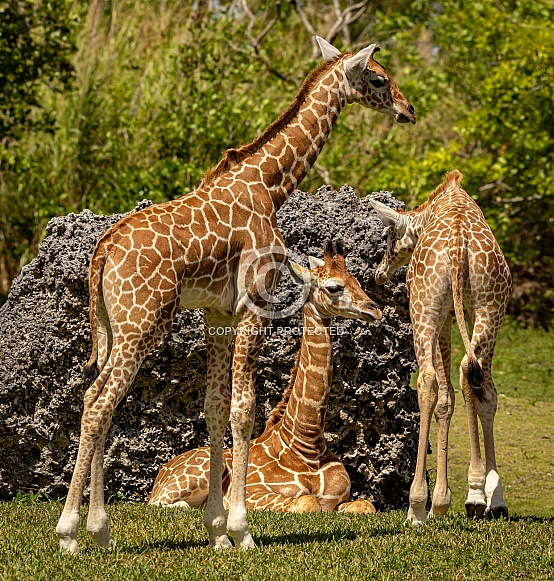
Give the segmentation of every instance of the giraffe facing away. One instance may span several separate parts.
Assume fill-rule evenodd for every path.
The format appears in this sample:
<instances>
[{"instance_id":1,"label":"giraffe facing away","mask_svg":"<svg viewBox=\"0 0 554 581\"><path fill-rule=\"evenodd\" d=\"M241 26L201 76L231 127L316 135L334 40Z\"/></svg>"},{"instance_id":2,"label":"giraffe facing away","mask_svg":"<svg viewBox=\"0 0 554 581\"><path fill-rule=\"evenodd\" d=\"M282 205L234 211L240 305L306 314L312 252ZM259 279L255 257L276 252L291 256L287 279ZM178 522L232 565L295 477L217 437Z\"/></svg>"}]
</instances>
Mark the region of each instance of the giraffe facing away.
<instances>
[{"instance_id":1,"label":"giraffe facing away","mask_svg":"<svg viewBox=\"0 0 554 581\"><path fill-rule=\"evenodd\" d=\"M374 513L375 509L371 501L360 499L349 503L350 479L344 466L327 446L324 434L325 418L332 378L333 354L331 323L332 315L371 321L381 320L382 313L361 288L358 282L346 268L342 244L326 245L323 261L310 256L310 271L289 260L289 265L295 279L311 286L303 309L303 333L297 360L282 400L271 413L262 435L250 442L249 459L246 487L246 509L263 509L293 512L339 511L343 512ZM207 499L210 474L210 447L201 447L182 454L169 461L158 474L148 501L151 505L201 507ZM229 488L233 462L232 449L225 449L224 454L224 505L229 505L230 492Z\"/></svg>"},{"instance_id":2,"label":"giraffe facing away","mask_svg":"<svg viewBox=\"0 0 554 581\"><path fill-rule=\"evenodd\" d=\"M447 478L449 428L454 407L454 392L450 377L452 317L456 318L466 352L460 365L460 385L465 401L469 427L470 463L468 474L469 493L465 504L467 517L482 518L485 514L496 517L509 515L497 470L493 431L493 424L497 406L497 394L491 373L492 359L497 338L511 293L511 274L498 244L479 207L461 187L462 174L454 169L420 207L408 212L397 212L375 200L371 202L379 217L389 229L386 252L376 271L376 280L380 285L389 280L395 270L409 262L406 280L410 297L410 314L413 326L414 342L419 369L417 384L419 406L421 414L418 453L415 474L411 489L407 521L416 524L425 522L428 493L426 478L426 459L431 417L434 412L438 427L437 460L437 476L429 516L443 516L450 506L451 496ZM477 417L482 422L486 467L481 456ZM471 332L471 340L466 329L466 320Z\"/></svg>"},{"instance_id":3,"label":"giraffe facing away","mask_svg":"<svg viewBox=\"0 0 554 581\"><path fill-rule=\"evenodd\" d=\"M205 415L210 437L212 471L204 518L212 548L231 547L230 534L236 547L255 547L247 522L245 488L249 444L254 417L256 367L265 327L271 314L263 299L274 290L287 252L277 225L276 212L303 179L321 151L342 109L349 103L357 103L394 117L399 123L416 122L414 110L385 69L373 59L378 48L373 44L356 54L342 53L323 40L318 38L325 61L308 76L289 108L251 144L227 151L223 159L205 175L198 189L181 198L146 208L122 219L101 237L91 258L89 278L92 355L85 369L94 380L85 394L78 454L65 505L56 528L62 550L78 551L79 509L87 479L90 473L90 497L87 528L97 546L114 547L104 506L103 455L106 435L115 408L126 394L144 357L170 330L178 308L203 308L205 328L234 329L233 333L206 333L207 373ZM222 460L224 431L230 419L233 439L233 479L227 518L222 499Z\"/></svg>"}]
</instances>

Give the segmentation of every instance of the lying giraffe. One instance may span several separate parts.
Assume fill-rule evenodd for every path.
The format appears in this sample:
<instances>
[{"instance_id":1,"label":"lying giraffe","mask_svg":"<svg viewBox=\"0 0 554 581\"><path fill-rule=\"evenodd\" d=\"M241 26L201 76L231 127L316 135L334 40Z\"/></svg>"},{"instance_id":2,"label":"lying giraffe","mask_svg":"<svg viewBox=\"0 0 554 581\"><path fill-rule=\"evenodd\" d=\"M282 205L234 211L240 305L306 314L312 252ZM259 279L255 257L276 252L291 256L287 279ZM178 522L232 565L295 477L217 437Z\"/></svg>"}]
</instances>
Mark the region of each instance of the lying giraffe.
<instances>
[{"instance_id":1,"label":"lying giraffe","mask_svg":"<svg viewBox=\"0 0 554 581\"><path fill-rule=\"evenodd\" d=\"M491 373L492 359L498 332L502 323L511 293L511 275L505 259L479 207L461 187L462 174L454 169L419 208L406 212L397 212L374 200L370 202L388 229L387 251L376 271L376 282L382 284L390 279L395 270L409 262L406 280L410 296L410 309L419 374L417 383L419 407L421 415L418 454L414 479L410 491L408 522L416 524L425 522L428 493L426 478L426 459L431 417L434 412L438 427L437 462L437 476L429 516L445 515L452 501L447 479L448 434L454 406L454 392L450 378L452 317L454 313L466 351L460 366L460 381L468 418L471 460L468 475L469 493L465 504L467 517L508 516L508 510L503 498L502 484L497 471L493 433L493 423L497 405L497 394ZM481 457L477 418L481 421L485 446L486 468ZM466 319L471 331L471 342L466 327Z\"/></svg>"},{"instance_id":2,"label":"lying giraffe","mask_svg":"<svg viewBox=\"0 0 554 581\"><path fill-rule=\"evenodd\" d=\"M56 528L62 550L76 553L80 506L87 479L90 472L90 498L87 529L96 545L114 548L104 504L103 457L106 435L115 408L128 391L142 362L151 349L170 331L178 308L204 309L205 328L216 328L216 333L206 332L207 372L205 415L210 435L212 472L204 519L211 547L230 548L229 531L236 547L255 547L248 528L245 491L249 444L254 418L256 368L265 328L272 313L263 297L271 295L277 283L279 270L286 260L286 247L277 226L276 213L314 164L344 106L354 102L391 116L401 123L416 122L415 111L384 68L373 59L378 49L374 43L356 54L340 52L322 39L318 39L325 61L309 75L289 108L251 144L228 151L216 167L208 171L197 189L184 197L152 206L124 217L101 237L91 259L89 279L92 355L85 369L93 381L85 394L78 454L66 501ZM234 443L232 485L227 518L222 500L223 436L230 418ZM232 389L228 383L232 365Z\"/></svg>"},{"instance_id":3,"label":"lying giraffe","mask_svg":"<svg viewBox=\"0 0 554 581\"><path fill-rule=\"evenodd\" d=\"M371 501L360 499L347 503L350 493L350 479L343 465L328 447L324 435L325 415L332 381L333 353L331 330L332 315L369 321L381 320L381 312L361 288L358 282L346 268L342 246L339 242L334 248L327 244L323 261L310 256L311 271L289 261L294 278L310 285L309 293L303 307L303 333L298 358L282 400L270 415L263 434L250 442L249 459L246 487L246 509L263 509L293 512L339 511L361 513L374 513L375 509ZM164 466L156 478L148 503L155 505L199 507L206 502L210 476L210 447L201 447L175 457ZM225 449L224 454L224 505L229 506L229 488L233 462L232 449Z\"/></svg>"}]
</instances>

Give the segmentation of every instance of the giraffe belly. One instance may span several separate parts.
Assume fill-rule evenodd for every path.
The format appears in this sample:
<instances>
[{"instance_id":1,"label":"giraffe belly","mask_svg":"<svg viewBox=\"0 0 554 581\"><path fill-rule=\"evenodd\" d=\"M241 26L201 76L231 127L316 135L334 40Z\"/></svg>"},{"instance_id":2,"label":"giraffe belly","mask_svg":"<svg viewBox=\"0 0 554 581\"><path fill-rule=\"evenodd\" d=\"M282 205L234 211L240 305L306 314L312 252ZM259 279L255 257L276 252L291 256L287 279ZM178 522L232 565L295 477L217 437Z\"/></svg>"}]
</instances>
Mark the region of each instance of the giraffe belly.
<instances>
[{"instance_id":1,"label":"giraffe belly","mask_svg":"<svg viewBox=\"0 0 554 581\"><path fill-rule=\"evenodd\" d=\"M232 294L226 288L198 288L192 280L190 285L183 284L181 290L179 306L185 309L211 308L231 315L233 309L232 298Z\"/></svg>"}]
</instances>

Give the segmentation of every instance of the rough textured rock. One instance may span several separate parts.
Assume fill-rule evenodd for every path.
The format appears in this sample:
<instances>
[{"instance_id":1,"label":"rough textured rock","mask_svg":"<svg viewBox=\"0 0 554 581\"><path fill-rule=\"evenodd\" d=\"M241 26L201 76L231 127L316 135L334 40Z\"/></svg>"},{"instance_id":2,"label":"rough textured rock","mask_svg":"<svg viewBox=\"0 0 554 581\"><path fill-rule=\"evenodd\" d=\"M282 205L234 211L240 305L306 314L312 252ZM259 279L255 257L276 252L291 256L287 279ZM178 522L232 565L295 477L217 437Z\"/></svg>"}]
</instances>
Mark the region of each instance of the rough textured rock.
<instances>
[{"instance_id":1,"label":"rough textured rock","mask_svg":"<svg viewBox=\"0 0 554 581\"><path fill-rule=\"evenodd\" d=\"M402 274L383 288L373 283L374 268L384 249L381 224L365 200L359 200L347 185L337 193L323 187L314 195L297 191L279 212L279 225L294 258L306 266L308 254L321 257L326 238L343 238L348 253L347 264L371 297L384 309L384 319L378 326L344 319L336 320L335 371L327 422L327 438L333 450L343 459L351 476L354 496L369 496L380 510L405 506L415 463L417 440L417 398L409 386L409 376L415 367L407 305L407 296ZM53 495L65 495L77 452L84 389L80 371L90 352L87 276L88 264L96 239L121 216L99 216L86 211L50 220L38 257L23 269L0 313L0 498L9 499L19 490L41 490ZM146 358L130 392L115 413L107 441L105 458L107 495L121 493L129 500L145 500L160 467L171 457L187 449L208 443L208 436L202 412L205 389L205 352L202 317L200 311L181 311L165 341ZM268 413L279 400L289 378L299 344L300 309L287 318L275 320L259 363L255 435L260 433ZM296 301L301 290L285 275L278 292L284 306ZM375 196L394 207L401 205L388 193Z\"/></svg>"}]
</instances>

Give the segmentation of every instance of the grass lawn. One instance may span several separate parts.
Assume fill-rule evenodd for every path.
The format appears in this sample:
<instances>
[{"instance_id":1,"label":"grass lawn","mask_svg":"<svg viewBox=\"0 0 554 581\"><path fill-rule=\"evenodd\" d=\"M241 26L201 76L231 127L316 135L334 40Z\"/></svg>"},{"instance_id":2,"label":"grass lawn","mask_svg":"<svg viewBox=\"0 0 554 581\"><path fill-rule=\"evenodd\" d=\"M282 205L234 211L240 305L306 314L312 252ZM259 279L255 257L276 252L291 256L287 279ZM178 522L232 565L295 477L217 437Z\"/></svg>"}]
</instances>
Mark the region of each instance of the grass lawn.
<instances>
[{"instance_id":1,"label":"grass lawn","mask_svg":"<svg viewBox=\"0 0 554 581\"><path fill-rule=\"evenodd\" d=\"M81 553L72 556L60 554L54 529L63 506L56 502L22 502L0 503L0 580L102 580L245 579L251 580L280 579L319 580L356 579L441 580L554 579L554 408L552 335L543 331L517 328L509 323L502 329L493 371L500 396L496 425L497 457L511 519L468 521L463 514L469 453L463 397L459 393L451 431L450 486L454 495L451 514L420 527L404 527L405 510L373 515L323 514L299 515L252 511L249 516L252 532L259 548L251 551L213 551L206 548L207 536L202 524L202 511L149 507L145 505L117 503L108 506L112 533L119 547L113 554L95 548L83 528L80 532ZM457 366L462 356L461 341L455 330L454 359ZM432 479L434 459L431 455L428 463ZM453 381L457 386L457 369L453 370ZM83 510L83 526L87 508Z\"/></svg>"},{"instance_id":2,"label":"grass lawn","mask_svg":"<svg viewBox=\"0 0 554 581\"><path fill-rule=\"evenodd\" d=\"M275 580L438 579L554 579L554 518L520 517L496 521L469 521L458 513L420 527L404 527L405 514L399 511L368 516L333 513L299 515L252 511L249 522L259 548L251 551L214 551L206 548L207 536L203 528L201 511L157 508L135 504L113 504L109 508L112 530L119 546L117 552L109 553L93 547L85 532L80 533L81 552L77 555L60 555L53 530L62 507L56 503L21 504L17 505L0 504L0 521L4 530L0 540L0 578L4 580L70 580L122 579L126 580L221 579Z\"/></svg>"}]
</instances>

